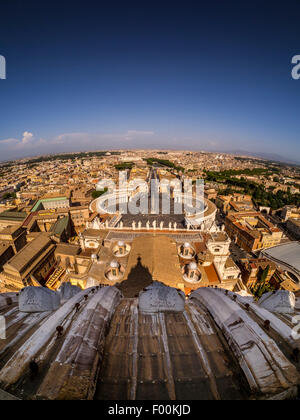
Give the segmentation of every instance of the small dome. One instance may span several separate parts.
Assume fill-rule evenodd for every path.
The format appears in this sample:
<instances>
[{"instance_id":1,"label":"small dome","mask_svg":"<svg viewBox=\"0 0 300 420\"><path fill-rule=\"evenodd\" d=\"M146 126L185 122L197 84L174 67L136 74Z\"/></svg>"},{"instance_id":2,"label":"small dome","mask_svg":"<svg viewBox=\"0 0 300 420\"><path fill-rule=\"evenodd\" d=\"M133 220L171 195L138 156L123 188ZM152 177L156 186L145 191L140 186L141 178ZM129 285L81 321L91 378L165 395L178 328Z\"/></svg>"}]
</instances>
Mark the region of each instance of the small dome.
<instances>
[{"instance_id":1,"label":"small dome","mask_svg":"<svg viewBox=\"0 0 300 420\"><path fill-rule=\"evenodd\" d=\"M92 254L91 257L93 259L97 259L97 255L96 254Z\"/></svg>"},{"instance_id":2,"label":"small dome","mask_svg":"<svg viewBox=\"0 0 300 420\"><path fill-rule=\"evenodd\" d=\"M197 270L197 268L198 268L196 263L195 262L191 262L189 265L189 268L192 270Z\"/></svg>"},{"instance_id":3,"label":"small dome","mask_svg":"<svg viewBox=\"0 0 300 420\"><path fill-rule=\"evenodd\" d=\"M117 261L113 261L110 263L110 267L113 268L119 268L119 263Z\"/></svg>"},{"instance_id":4,"label":"small dome","mask_svg":"<svg viewBox=\"0 0 300 420\"><path fill-rule=\"evenodd\" d=\"M122 241L119 241L118 244L119 247L122 247L126 244Z\"/></svg>"},{"instance_id":5,"label":"small dome","mask_svg":"<svg viewBox=\"0 0 300 420\"><path fill-rule=\"evenodd\" d=\"M192 245L188 242L187 242L185 243L184 244L184 248L190 248L191 246Z\"/></svg>"}]
</instances>

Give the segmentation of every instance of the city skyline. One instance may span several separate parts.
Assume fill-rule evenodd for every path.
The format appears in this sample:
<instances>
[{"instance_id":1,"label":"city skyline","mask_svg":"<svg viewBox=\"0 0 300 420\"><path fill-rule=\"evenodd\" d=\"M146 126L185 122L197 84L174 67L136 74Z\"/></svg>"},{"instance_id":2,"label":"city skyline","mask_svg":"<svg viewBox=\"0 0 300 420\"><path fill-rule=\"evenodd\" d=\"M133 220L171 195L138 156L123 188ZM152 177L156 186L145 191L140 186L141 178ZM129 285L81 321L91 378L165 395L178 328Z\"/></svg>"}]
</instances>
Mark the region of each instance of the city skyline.
<instances>
[{"instance_id":1,"label":"city skyline","mask_svg":"<svg viewBox=\"0 0 300 420\"><path fill-rule=\"evenodd\" d=\"M3 20L0 30L0 54L5 57L7 64L7 80L0 80L0 160L9 160L36 155L87 150L146 149L201 150L227 152L237 151L260 154L270 153L281 156L285 160L300 162L299 137L300 128L299 113L300 81L292 78L292 57L299 53L297 12L300 8L298 2L291 1L282 6L262 7L258 1L243 7L235 2L224 5L218 2L203 6L190 2L183 7L176 3L164 3L164 7L141 7L134 2L112 6L96 5L92 1L72 3L72 7L56 1L42 6L33 1L26 2L19 0L3 6Z\"/></svg>"}]
</instances>

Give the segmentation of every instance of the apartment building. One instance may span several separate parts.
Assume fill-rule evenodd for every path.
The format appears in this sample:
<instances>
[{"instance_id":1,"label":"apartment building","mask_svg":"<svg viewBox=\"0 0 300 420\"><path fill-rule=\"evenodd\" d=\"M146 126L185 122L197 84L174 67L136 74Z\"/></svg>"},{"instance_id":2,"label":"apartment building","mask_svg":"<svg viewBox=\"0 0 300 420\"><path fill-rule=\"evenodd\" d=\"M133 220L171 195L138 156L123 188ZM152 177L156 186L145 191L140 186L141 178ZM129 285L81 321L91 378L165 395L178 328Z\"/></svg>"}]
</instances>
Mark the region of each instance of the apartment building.
<instances>
[{"instance_id":1,"label":"apartment building","mask_svg":"<svg viewBox=\"0 0 300 420\"><path fill-rule=\"evenodd\" d=\"M278 245L281 241L283 235L282 231L269 222L261 213L257 212L250 213L249 211L244 213L229 214L225 220L225 229L231 239L241 248L248 252L254 252L254 251Z\"/></svg>"}]
</instances>

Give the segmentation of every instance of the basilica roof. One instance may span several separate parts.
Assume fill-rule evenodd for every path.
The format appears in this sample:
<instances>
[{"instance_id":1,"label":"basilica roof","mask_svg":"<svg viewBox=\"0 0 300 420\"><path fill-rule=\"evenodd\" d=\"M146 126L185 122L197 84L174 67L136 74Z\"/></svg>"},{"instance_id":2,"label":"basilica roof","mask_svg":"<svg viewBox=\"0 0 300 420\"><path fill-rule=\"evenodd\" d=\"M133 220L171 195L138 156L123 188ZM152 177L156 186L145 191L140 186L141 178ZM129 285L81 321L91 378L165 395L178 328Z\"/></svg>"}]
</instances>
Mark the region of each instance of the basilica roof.
<instances>
[{"instance_id":1,"label":"basilica roof","mask_svg":"<svg viewBox=\"0 0 300 420\"><path fill-rule=\"evenodd\" d=\"M57 309L51 311L39 301L39 312L35 312L35 301L29 292L24 294L31 301L19 307L19 296L12 294L0 296L0 315L6 319L6 339L0 339L0 395L22 399L103 399L115 400L169 399L173 400L196 399L280 399L296 397L299 383L299 337L294 334L293 315L298 315L297 302L289 296L270 297L267 310L265 304L255 303L252 297L237 295L221 289L203 288L194 291L188 299L179 291L156 282L146 286L137 298L126 298L117 287L92 288L85 290L74 290L75 295L60 304ZM35 288L35 298L40 292ZM47 295L43 294L43 299L48 299Z\"/></svg>"}]
</instances>

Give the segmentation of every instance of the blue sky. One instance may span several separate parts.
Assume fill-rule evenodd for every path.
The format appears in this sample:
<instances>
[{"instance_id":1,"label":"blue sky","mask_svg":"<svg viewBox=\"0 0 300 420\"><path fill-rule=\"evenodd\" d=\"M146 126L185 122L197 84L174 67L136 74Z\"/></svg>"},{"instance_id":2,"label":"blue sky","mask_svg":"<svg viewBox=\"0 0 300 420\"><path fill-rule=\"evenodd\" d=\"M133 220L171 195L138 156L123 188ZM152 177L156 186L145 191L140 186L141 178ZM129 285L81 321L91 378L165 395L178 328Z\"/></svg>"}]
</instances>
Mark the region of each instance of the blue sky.
<instances>
[{"instance_id":1,"label":"blue sky","mask_svg":"<svg viewBox=\"0 0 300 420\"><path fill-rule=\"evenodd\" d=\"M246 4L232 1L192 2L153 2L52 1L10 0L1 5L0 52L7 59L7 80L0 80L0 160L57 152L123 148L161 148L203 150L266 152L275 153L287 158L300 161L300 80L293 80L291 75L293 55L300 54L299 1L289 1L277 3L256 1Z\"/></svg>"}]
</instances>

